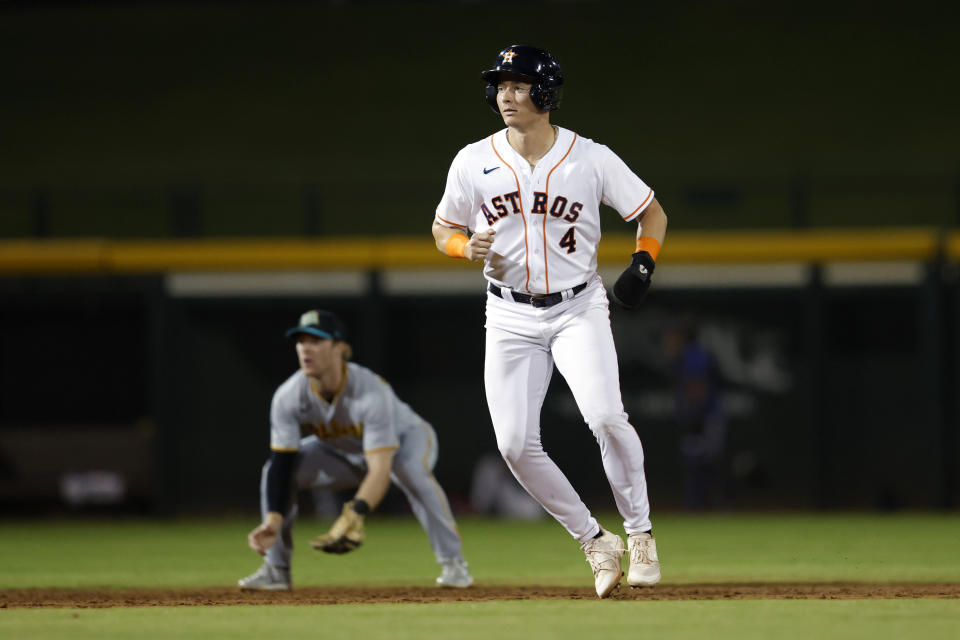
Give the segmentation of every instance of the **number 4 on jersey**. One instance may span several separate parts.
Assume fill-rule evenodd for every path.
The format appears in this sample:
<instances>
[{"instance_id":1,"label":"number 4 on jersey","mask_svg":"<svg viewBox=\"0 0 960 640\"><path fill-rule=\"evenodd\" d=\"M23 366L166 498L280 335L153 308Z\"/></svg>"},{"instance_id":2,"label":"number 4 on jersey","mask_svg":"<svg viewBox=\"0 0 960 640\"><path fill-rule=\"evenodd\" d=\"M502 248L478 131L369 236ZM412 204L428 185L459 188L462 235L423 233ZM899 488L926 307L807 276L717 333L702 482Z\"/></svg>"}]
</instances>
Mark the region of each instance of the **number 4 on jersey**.
<instances>
[{"instance_id":1,"label":"number 4 on jersey","mask_svg":"<svg viewBox=\"0 0 960 640\"><path fill-rule=\"evenodd\" d=\"M573 253L576 249L575 227L571 227L562 237L559 242L559 246L567 249L567 253Z\"/></svg>"}]
</instances>

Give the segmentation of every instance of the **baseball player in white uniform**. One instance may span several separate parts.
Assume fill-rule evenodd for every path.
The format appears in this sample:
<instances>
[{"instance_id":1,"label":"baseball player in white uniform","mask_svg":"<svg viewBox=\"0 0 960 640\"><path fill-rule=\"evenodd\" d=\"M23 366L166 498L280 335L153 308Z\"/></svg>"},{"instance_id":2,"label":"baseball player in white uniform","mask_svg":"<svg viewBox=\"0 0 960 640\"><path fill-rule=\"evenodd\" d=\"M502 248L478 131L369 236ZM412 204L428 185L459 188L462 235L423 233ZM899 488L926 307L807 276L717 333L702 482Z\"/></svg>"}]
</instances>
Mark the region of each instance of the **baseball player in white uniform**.
<instances>
[{"instance_id":1,"label":"baseball player in white uniform","mask_svg":"<svg viewBox=\"0 0 960 640\"><path fill-rule=\"evenodd\" d=\"M356 549L364 541L364 517L381 502L392 480L403 490L443 569L436 583L448 587L468 587L474 582L461 553L461 540L444 492L432 474L437 458L437 441L435 429L398 398L389 384L369 369L349 361L351 351L340 319L328 311L312 310L303 314L298 325L287 331L287 337L295 337L300 368L275 390L271 408L271 457L264 467L261 482L262 523L247 536L250 547L266 558L261 568L238 583L243 590L291 590L292 530L297 511L295 490L323 488L334 490L357 487L355 497L346 504L329 532L310 541L313 548L331 553L345 553Z\"/></svg>"},{"instance_id":2,"label":"baseball player in white uniform","mask_svg":"<svg viewBox=\"0 0 960 640\"><path fill-rule=\"evenodd\" d=\"M450 256L483 262L488 288L486 307L485 391L498 447L508 466L524 488L579 541L594 574L597 595L605 598L619 585L624 539L599 525L564 474L543 450L540 437L540 412L555 364L565 378L584 418L599 443L603 464L628 536L630 554L628 582L631 586L652 586L661 579L660 566L652 532L641 442L622 407L616 351L610 326L607 294L597 270L601 202L615 208L626 222L638 221L636 254L613 288L614 299L632 309L643 301L666 230L666 216L650 188L607 147L550 123L550 112L559 106L563 79L559 64L550 53L532 46L514 45L501 50L492 69L482 72L488 105L503 118L506 128L461 149L453 160L432 227L438 249Z\"/></svg>"}]
</instances>

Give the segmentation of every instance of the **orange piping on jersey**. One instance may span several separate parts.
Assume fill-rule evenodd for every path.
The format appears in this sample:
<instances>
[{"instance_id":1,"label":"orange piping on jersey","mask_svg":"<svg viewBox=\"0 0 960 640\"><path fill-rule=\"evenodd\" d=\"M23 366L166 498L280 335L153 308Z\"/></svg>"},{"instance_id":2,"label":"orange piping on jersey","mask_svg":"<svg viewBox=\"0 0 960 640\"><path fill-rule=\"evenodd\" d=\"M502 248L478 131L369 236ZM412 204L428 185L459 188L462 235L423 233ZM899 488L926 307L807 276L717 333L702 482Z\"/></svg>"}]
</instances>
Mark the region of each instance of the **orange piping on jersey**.
<instances>
[{"instance_id":1,"label":"orange piping on jersey","mask_svg":"<svg viewBox=\"0 0 960 640\"><path fill-rule=\"evenodd\" d=\"M544 252L544 262L546 286L546 294L550 293L548 268L547 257L547 244L546 223L548 215L546 210L544 214L543 230ZM547 201L549 204L549 180L554 170L568 157L577 138L577 134L574 132L574 137L568 150L561 160L552 168L548 174L545 186L545 192L547 195Z\"/></svg>"},{"instance_id":2,"label":"orange piping on jersey","mask_svg":"<svg viewBox=\"0 0 960 640\"><path fill-rule=\"evenodd\" d=\"M522 217L524 225L525 263L527 277L525 289L529 292L529 258L528 256L529 252L527 242L527 236L526 221L523 209L522 196L522 192L519 184L519 180L515 171L511 165L504 160L497 150L494 143L494 136L497 134L493 134L490 138L492 148L494 152L500 160L504 164L509 168L514 175L517 187L518 197L520 201L520 213Z\"/></svg>"},{"instance_id":3,"label":"orange piping on jersey","mask_svg":"<svg viewBox=\"0 0 960 640\"><path fill-rule=\"evenodd\" d=\"M648 195L644 201L630 214L623 219L626 221L630 221L631 218L645 207L653 194L653 190L651 188Z\"/></svg>"},{"instance_id":4,"label":"orange piping on jersey","mask_svg":"<svg viewBox=\"0 0 960 640\"><path fill-rule=\"evenodd\" d=\"M464 225L460 225L444 219L438 215L437 214L436 218L448 225L464 229L468 229L468 227Z\"/></svg>"}]
</instances>

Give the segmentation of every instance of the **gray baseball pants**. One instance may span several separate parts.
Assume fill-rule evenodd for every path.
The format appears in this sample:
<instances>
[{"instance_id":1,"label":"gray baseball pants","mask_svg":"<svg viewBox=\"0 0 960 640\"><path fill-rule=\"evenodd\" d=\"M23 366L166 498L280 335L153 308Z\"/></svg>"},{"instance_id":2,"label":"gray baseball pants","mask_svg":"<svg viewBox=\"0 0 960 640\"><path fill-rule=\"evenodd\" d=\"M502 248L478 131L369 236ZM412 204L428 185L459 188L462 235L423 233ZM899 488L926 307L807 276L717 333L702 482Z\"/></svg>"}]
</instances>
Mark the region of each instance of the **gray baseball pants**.
<instances>
[{"instance_id":1,"label":"gray baseball pants","mask_svg":"<svg viewBox=\"0 0 960 640\"><path fill-rule=\"evenodd\" d=\"M421 428L412 429L401 436L400 446L393 458L391 479L405 494L417 519L425 531L438 562L461 558L461 540L445 494L432 473L438 455L436 435L432 427L424 421ZM313 434L301 440L294 472L296 490L317 489L340 490L359 486L366 473L366 466L362 454L347 454L329 446ZM265 558L268 564L283 568L290 568L293 546L292 531L298 510L295 498L285 517L278 540L267 552ZM263 466L260 488L262 514L266 516L266 479L270 461Z\"/></svg>"}]
</instances>

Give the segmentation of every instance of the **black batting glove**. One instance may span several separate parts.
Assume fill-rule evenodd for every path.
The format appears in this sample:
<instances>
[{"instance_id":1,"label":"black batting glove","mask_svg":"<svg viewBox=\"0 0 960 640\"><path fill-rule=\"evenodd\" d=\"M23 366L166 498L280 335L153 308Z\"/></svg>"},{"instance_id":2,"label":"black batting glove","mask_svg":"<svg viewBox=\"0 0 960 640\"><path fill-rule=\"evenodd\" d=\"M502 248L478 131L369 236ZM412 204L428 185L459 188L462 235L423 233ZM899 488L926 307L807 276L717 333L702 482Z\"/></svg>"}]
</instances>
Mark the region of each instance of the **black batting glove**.
<instances>
[{"instance_id":1,"label":"black batting glove","mask_svg":"<svg viewBox=\"0 0 960 640\"><path fill-rule=\"evenodd\" d=\"M644 299L650 286L651 278L655 267L655 263L651 255L646 251L638 251L632 255L631 264L619 277L613 287L612 296L615 301L622 306L629 309L634 309L640 306Z\"/></svg>"}]
</instances>

